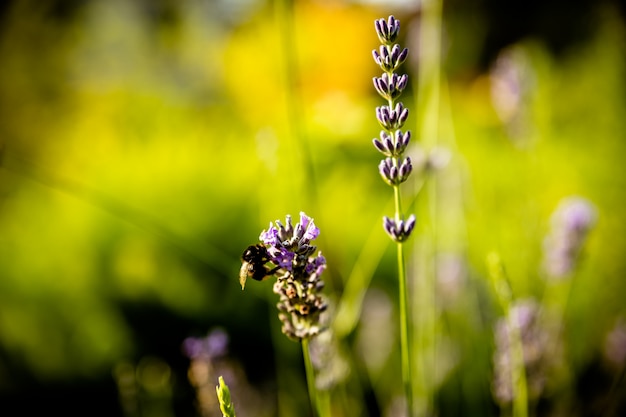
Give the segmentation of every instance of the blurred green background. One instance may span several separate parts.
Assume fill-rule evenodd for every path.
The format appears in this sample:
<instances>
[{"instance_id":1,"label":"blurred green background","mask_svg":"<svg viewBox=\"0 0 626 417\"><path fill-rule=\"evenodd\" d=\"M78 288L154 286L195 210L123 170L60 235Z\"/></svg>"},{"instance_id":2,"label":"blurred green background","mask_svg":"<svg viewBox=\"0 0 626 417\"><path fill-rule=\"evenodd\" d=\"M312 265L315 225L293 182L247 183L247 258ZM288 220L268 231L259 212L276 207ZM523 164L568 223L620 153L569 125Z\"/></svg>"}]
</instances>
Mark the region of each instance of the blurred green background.
<instances>
[{"instance_id":1,"label":"blurred green background","mask_svg":"<svg viewBox=\"0 0 626 417\"><path fill-rule=\"evenodd\" d=\"M281 336L270 283L251 282L243 293L238 285L239 256L269 222L305 211L322 230L318 244L328 262L326 294L336 304L352 276L370 283L360 324L349 330L341 349L355 354L338 403L352 415L387 415L400 388L396 334L396 284L393 248L381 228L381 216L392 214L392 194L376 172L380 157L370 143L379 131L373 108L382 104L370 81L378 72L370 53L378 45L372 20L394 14L402 21L402 43L412 50L404 69L412 80L403 100L413 111L409 121L416 142L447 149L449 160L417 197L418 235L437 229L433 248L438 269L439 377L430 381L441 415L497 415L489 388L493 321L500 315L485 276L484 256L496 249L505 261L516 297L542 295L542 246L552 212L563 197L580 195L594 203L599 216L576 275L566 313L567 340L574 396L595 398L585 383L600 387L608 377L602 360L605 338L619 316L626 316L626 225L623 214L626 201L626 71L623 5L615 1L444 1L443 57L439 138L422 138L417 123L420 2L211 0L44 0L4 1L0 19L0 405L22 407L22 414L182 416L197 415L181 344L187 336L205 336L212 328L223 328L230 336L229 355L257 397L258 412L240 415L305 415L306 395L299 346ZM519 83L514 92L497 92L496 65L499 56L515 69ZM124 408L119 369L128 371L140 410ZM371 335L392 345L371 347ZM419 270L409 255L409 270Z\"/></svg>"}]
</instances>

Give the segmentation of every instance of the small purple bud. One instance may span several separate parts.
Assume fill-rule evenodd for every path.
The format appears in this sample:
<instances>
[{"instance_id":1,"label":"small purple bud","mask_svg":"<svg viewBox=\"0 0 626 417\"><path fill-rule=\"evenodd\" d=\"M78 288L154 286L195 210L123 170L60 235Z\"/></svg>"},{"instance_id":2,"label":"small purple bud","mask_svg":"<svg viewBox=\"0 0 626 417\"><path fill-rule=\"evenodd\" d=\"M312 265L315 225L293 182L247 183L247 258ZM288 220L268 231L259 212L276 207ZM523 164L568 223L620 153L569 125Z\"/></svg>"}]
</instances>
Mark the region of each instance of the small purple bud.
<instances>
[{"instance_id":1,"label":"small purple bud","mask_svg":"<svg viewBox=\"0 0 626 417\"><path fill-rule=\"evenodd\" d=\"M406 59L409 51L408 48L404 48L400 53L396 61L397 62L396 66L398 66L403 63Z\"/></svg>"},{"instance_id":2,"label":"small purple bud","mask_svg":"<svg viewBox=\"0 0 626 417\"><path fill-rule=\"evenodd\" d=\"M375 50L372 51L372 52L374 60L379 66L382 65L382 59L378 52Z\"/></svg>"},{"instance_id":3,"label":"small purple bud","mask_svg":"<svg viewBox=\"0 0 626 417\"><path fill-rule=\"evenodd\" d=\"M386 148L388 152L391 152L394 148L394 143L391 136L387 134L385 134L383 138L385 148Z\"/></svg>"},{"instance_id":4,"label":"small purple bud","mask_svg":"<svg viewBox=\"0 0 626 417\"><path fill-rule=\"evenodd\" d=\"M394 220L384 215L383 220L383 225L384 229L387 233L393 240L397 240L397 232L396 225Z\"/></svg>"},{"instance_id":5,"label":"small purple bud","mask_svg":"<svg viewBox=\"0 0 626 417\"><path fill-rule=\"evenodd\" d=\"M407 131L403 133L400 129L395 132L395 143L396 153L400 154L401 153L405 150L409 143L411 136L411 132Z\"/></svg>"},{"instance_id":6,"label":"small purple bud","mask_svg":"<svg viewBox=\"0 0 626 417\"><path fill-rule=\"evenodd\" d=\"M388 157L380 162L379 167L379 172L383 179L387 184L392 186L397 183L398 175L398 168L395 164L394 160Z\"/></svg>"},{"instance_id":7,"label":"small purple bud","mask_svg":"<svg viewBox=\"0 0 626 417\"><path fill-rule=\"evenodd\" d=\"M375 29L381 43L385 43L385 36L383 27L385 23L383 19L377 19L379 20L375 20Z\"/></svg>"},{"instance_id":8,"label":"small purple bud","mask_svg":"<svg viewBox=\"0 0 626 417\"><path fill-rule=\"evenodd\" d=\"M403 162L400 167L399 174L399 178L400 182L402 182L406 181L406 180L410 174L413 168L412 166L410 157L407 157Z\"/></svg>"},{"instance_id":9,"label":"small purple bud","mask_svg":"<svg viewBox=\"0 0 626 417\"><path fill-rule=\"evenodd\" d=\"M385 74L383 74L383 77L374 77L373 80L375 88L380 95L384 98L388 98L389 96L389 87L386 80Z\"/></svg>"},{"instance_id":10,"label":"small purple bud","mask_svg":"<svg viewBox=\"0 0 626 417\"><path fill-rule=\"evenodd\" d=\"M408 117L409 113L409 109L404 107L402 103L398 103L396 106L396 111L397 115L398 123L400 126L404 124Z\"/></svg>"},{"instance_id":11,"label":"small purple bud","mask_svg":"<svg viewBox=\"0 0 626 417\"><path fill-rule=\"evenodd\" d=\"M384 60L384 61L388 63L391 56L391 54L388 46L381 46L380 49L380 53Z\"/></svg>"},{"instance_id":12,"label":"small purple bud","mask_svg":"<svg viewBox=\"0 0 626 417\"><path fill-rule=\"evenodd\" d=\"M390 178L390 173L391 167L390 163L391 159L390 158L386 158L379 163L379 171L382 177L387 180Z\"/></svg>"},{"instance_id":13,"label":"small purple bud","mask_svg":"<svg viewBox=\"0 0 626 417\"><path fill-rule=\"evenodd\" d=\"M408 83L408 75L406 74L402 74L404 75L400 76L398 81L394 83L395 86L397 90L402 91L405 89Z\"/></svg>"},{"instance_id":14,"label":"small purple bud","mask_svg":"<svg viewBox=\"0 0 626 417\"><path fill-rule=\"evenodd\" d=\"M391 168L390 173L390 178L392 183L395 184L398 182L399 174L399 170L397 166L395 165L394 164Z\"/></svg>"},{"instance_id":15,"label":"small purple bud","mask_svg":"<svg viewBox=\"0 0 626 417\"><path fill-rule=\"evenodd\" d=\"M390 53L390 61L393 65L394 69L399 65L398 60L400 56L401 52L399 44L395 44L391 50Z\"/></svg>"},{"instance_id":16,"label":"small purple bud","mask_svg":"<svg viewBox=\"0 0 626 417\"><path fill-rule=\"evenodd\" d=\"M380 152L386 155L388 151L384 144L377 139L375 137L373 140L373 144L379 152Z\"/></svg>"},{"instance_id":17,"label":"small purple bud","mask_svg":"<svg viewBox=\"0 0 626 417\"><path fill-rule=\"evenodd\" d=\"M411 214L408 219L405 226L405 234L410 235L414 228L416 223L416 216L412 214Z\"/></svg>"}]
</instances>

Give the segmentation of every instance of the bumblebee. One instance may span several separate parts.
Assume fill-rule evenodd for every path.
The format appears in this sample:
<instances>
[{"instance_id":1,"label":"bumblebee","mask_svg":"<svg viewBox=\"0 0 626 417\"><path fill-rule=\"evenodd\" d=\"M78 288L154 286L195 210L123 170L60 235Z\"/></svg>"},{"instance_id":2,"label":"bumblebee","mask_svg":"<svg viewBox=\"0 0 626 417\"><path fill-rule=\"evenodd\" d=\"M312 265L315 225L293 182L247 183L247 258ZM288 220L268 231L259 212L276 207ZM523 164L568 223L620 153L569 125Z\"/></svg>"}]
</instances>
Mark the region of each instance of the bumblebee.
<instances>
[{"instance_id":1,"label":"bumblebee","mask_svg":"<svg viewBox=\"0 0 626 417\"><path fill-rule=\"evenodd\" d=\"M250 278L261 281L274 274L280 267L276 267L270 270L265 264L270 261L266 248L260 244L255 245L248 246L242 255L242 264L239 275L239 280L243 291L247 279Z\"/></svg>"}]
</instances>

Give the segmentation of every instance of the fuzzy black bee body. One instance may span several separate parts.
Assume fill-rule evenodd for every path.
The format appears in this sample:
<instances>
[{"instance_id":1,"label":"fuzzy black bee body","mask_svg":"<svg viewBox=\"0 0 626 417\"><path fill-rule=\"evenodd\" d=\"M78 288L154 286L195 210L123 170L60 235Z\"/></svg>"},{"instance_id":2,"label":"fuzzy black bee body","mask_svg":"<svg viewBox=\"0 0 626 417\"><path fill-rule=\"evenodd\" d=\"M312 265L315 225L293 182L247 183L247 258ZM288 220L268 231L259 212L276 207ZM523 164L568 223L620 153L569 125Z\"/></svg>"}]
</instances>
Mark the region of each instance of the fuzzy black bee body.
<instances>
[{"instance_id":1,"label":"fuzzy black bee body","mask_svg":"<svg viewBox=\"0 0 626 417\"><path fill-rule=\"evenodd\" d=\"M242 264L239 275L239 280L243 291L247 279L251 278L258 281L262 281L275 273L278 267L269 270L266 264L270 260L265 247L260 244L248 246L242 255Z\"/></svg>"}]
</instances>

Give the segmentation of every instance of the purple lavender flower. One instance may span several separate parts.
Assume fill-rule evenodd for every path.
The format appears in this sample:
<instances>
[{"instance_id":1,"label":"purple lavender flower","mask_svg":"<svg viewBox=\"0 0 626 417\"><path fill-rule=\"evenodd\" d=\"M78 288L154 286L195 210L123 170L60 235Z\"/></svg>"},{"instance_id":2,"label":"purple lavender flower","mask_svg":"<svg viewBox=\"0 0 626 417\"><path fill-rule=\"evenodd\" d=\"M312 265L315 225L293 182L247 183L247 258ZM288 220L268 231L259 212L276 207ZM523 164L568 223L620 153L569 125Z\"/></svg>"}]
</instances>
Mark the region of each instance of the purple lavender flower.
<instances>
[{"instance_id":1,"label":"purple lavender flower","mask_svg":"<svg viewBox=\"0 0 626 417\"><path fill-rule=\"evenodd\" d=\"M280 297L277 307L279 311L279 319L283 322L282 331L289 337L296 340L309 338L318 334L322 329L320 323L320 315L328 306L319 293L324 286L321 276L326 267L326 261L320 252L314 255L317 249L311 242L318 237L320 231L315 225L313 220L301 211L300 216L300 222L293 226L291 222L291 216L286 216L285 226L278 220L270 224L268 229L263 231L260 236L260 240L265 244L270 261L279 268L276 272L277 280L273 288L274 292Z\"/></svg>"},{"instance_id":2,"label":"purple lavender flower","mask_svg":"<svg viewBox=\"0 0 626 417\"><path fill-rule=\"evenodd\" d=\"M192 337L186 338L183 342L183 351L188 358L193 359L199 359L212 360L226 355L228 348L229 338L227 333L220 329L214 329L205 337L200 338Z\"/></svg>"},{"instance_id":3,"label":"purple lavender flower","mask_svg":"<svg viewBox=\"0 0 626 417\"><path fill-rule=\"evenodd\" d=\"M622 369L626 363L626 321L622 316L616 320L615 325L605 337L603 353L607 361L616 369Z\"/></svg>"},{"instance_id":4,"label":"purple lavender flower","mask_svg":"<svg viewBox=\"0 0 626 417\"><path fill-rule=\"evenodd\" d=\"M578 197L570 197L561 201L551 218L551 229L544 242L544 258L543 267L550 278L557 279L565 278L572 273L589 231L593 226L596 220L596 211L588 200Z\"/></svg>"},{"instance_id":5,"label":"purple lavender flower","mask_svg":"<svg viewBox=\"0 0 626 417\"><path fill-rule=\"evenodd\" d=\"M543 391L545 385L547 372L550 365L550 355L556 355L556 352L547 352L550 345L550 335L541 320L541 312L538 303L532 299L518 301L513 304L508 313L508 317L500 319L497 323L495 329L495 349L493 357L494 369L493 392L495 398L502 404L511 403L516 393L512 383L513 366L511 356L511 325L517 326L520 333L523 351L523 360L529 392L529 397L535 399L539 397Z\"/></svg>"},{"instance_id":6,"label":"purple lavender flower","mask_svg":"<svg viewBox=\"0 0 626 417\"><path fill-rule=\"evenodd\" d=\"M408 84L408 76L404 74L400 75L395 72L408 56L408 50L394 43L398 36L400 28L400 22L392 16L387 19L379 19L375 21L375 29L381 44L378 50L372 50L374 60L379 66L383 72L381 76L373 79L374 86L379 95L386 100L387 104L376 108L376 117L380 125L384 130L380 132L380 139L373 139L373 143L376 149L386 157L379 163L379 172L383 180L395 189L407 180L413 169L411 158L402 156L408 147L411 136L410 131L401 131L408 118L409 110L398 99ZM384 229L393 240L401 242L408 238L415 225L415 216L411 215L406 223L402 218L401 213L396 213L396 221L386 217L383 220Z\"/></svg>"}]
</instances>

